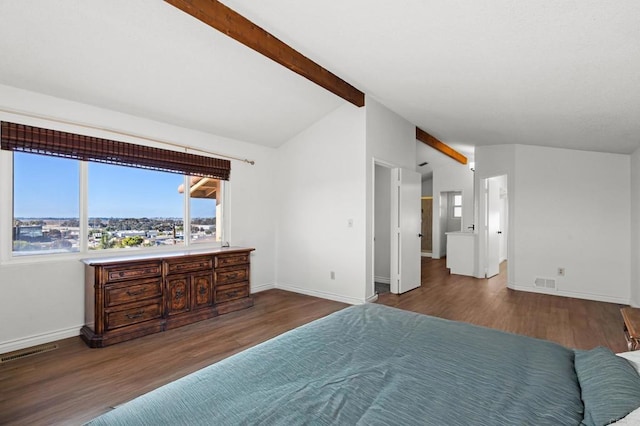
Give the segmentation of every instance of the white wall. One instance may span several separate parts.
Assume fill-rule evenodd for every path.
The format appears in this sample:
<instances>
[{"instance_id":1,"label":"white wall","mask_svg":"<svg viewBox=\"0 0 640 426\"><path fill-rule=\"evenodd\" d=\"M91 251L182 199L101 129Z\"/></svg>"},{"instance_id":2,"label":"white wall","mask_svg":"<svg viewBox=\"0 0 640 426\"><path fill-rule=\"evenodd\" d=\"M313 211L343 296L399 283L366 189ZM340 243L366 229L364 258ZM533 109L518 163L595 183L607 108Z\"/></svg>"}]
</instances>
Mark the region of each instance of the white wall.
<instances>
[{"instance_id":1,"label":"white wall","mask_svg":"<svg viewBox=\"0 0 640 426\"><path fill-rule=\"evenodd\" d=\"M369 300L374 297L373 264L373 214L374 182L373 171L375 161L394 167L398 167L415 171L417 166L416 159L416 149L415 126L379 103L374 99L367 96L366 101L366 220L366 276L365 299Z\"/></svg>"},{"instance_id":2,"label":"white wall","mask_svg":"<svg viewBox=\"0 0 640 426\"><path fill-rule=\"evenodd\" d=\"M232 245L253 246L251 278L253 291L274 287L275 278L275 210L274 177L275 150L111 111L0 85L0 109L9 109L136 134L140 136L163 140L255 160L255 166L232 160L229 204L229 239ZM6 352L58 339L77 335L84 322L84 276L81 261L82 255L70 255L45 262L25 258L14 261L7 259L11 244L5 233L11 226L11 208L5 201L10 199L11 180L3 180L0 184L0 226L3 231L0 270L0 353ZM106 131L88 129L80 126L0 112L0 119L143 144L158 145L140 138L127 137ZM5 166L11 157L8 152L1 152L0 160Z\"/></svg>"},{"instance_id":3,"label":"white wall","mask_svg":"<svg viewBox=\"0 0 640 426\"><path fill-rule=\"evenodd\" d=\"M630 235L630 157L626 155L609 154L542 147L516 145L508 147L477 147L476 154L477 178L508 174L510 228L509 233L509 286L518 290L541 291L532 285L536 277L556 279L558 291L546 291L553 294L621 303L628 303L631 265L629 255L631 244ZM557 267L565 268L566 274L563 278L557 274Z\"/></svg>"},{"instance_id":4,"label":"white wall","mask_svg":"<svg viewBox=\"0 0 640 426\"><path fill-rule=\"evenodd\" d=\"M424 197L431 196L433 196L433 179L432 177L422 181L422 191L421 195Z\"/></svg>"},{"instance_id":5,"label":"white wall","mask_svg":"<svg viewBox=\"0 0 640 426\"><path fill-rule=\"evenodd\" d=\"M374 245L374 282L390 283L390 258L391 236L391 169L376 164L375 169L374 224L375 228L374 234L375 238Z\"/></svg>"},{"instance_id":6,"label":"white wall","mask_svg":"<svg viewBox=\"0 0 640 426\"><path fill-rule=\"evenodd\" d=\"M276 174L276 184L270 191L278 199L277 236L277 287L283 289L351 303L364 303L366 214L365 205L366 184L365 179L365 109L345 104L278 148L278 170ZM330 272L335 272L335 279L331 279Z\"/></svg>"},{"instance_id":7,"label":"white wall","mask_svg":"<svg viewBox=\"0 0 640 426\"><path fill-rule=\"evenodd\" d=\"M640 306L640 148L631 155L631 194L630 198L631 206L631 229L630 236L631 240L630 261L631 265L630 300L632 305L637 307Z\"/></svg>"},{"instance_id":8,"label":"white wall","mask_svg":"<svg viewBox=\"0 0 640 426\"><path fill-rule=\"evenodd\" d=\"M458 164L451 164L433 170L433 213L434 217L433 238L433 258L439 258L445 255L442 247L446 247L446 241L443 241L442 228L447 221L436 220L441 216L441 193L454 191L462 193L463 202L462 211L462 230L467 230L467 227L473 225L474 209L473 185L474 179L473 173L466 165Z\"/></svg>"}]
</instances>

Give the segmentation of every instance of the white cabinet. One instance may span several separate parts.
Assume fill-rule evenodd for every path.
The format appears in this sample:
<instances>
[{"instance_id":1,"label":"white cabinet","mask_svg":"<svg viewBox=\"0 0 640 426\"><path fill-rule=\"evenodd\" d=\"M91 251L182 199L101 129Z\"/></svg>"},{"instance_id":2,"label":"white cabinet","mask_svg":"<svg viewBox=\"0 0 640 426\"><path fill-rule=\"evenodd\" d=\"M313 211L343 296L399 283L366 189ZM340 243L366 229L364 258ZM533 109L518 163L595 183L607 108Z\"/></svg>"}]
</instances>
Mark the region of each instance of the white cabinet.
<instances>
[{"instance_id":1,"label":"white cabinet","mask_svg":"<svg viewBox=\"0 0 640 426\"><path fill-rule=\"evenodd\" d=\"M477 234L469 232L446 232L447 240L447 255L446 266L450 269L450 273L469 276L474 276L475 268L475 242Z\"/></svg>"}]
</instances>

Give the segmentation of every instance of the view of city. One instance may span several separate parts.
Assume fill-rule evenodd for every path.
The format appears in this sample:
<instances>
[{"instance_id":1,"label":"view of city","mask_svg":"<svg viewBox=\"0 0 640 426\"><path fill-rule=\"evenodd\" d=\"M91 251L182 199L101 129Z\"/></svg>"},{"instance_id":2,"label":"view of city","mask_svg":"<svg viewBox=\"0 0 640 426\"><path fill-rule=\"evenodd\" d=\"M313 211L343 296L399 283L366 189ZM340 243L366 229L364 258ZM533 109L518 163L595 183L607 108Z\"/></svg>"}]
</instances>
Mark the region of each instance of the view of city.
<instances>
[{"instance_id":1,"label":"view of city","mask_svg":"<svg viewBox=\"0 0 640 426\"><path fill-rule=\"evenodd\" d=\"M140 247L147 247L167 245L184 245L183 219L176 218L90 218L88 229L88 250L97 250L115 248ZM32 252L37 251L50 253L79 251L80 245L80 227L78 218L16 218L14 222L13 235L13 252ZM216 218L195 218L191 220L191 243L197 243L216 242Z\"/></svg>"},{"instance_id":2,"label":"view of city","mask_svg":"<svg viewBox=\"0 0 640 426\"><path fill-rule=\"evenodd\" d=\"M216 229L216 217L221 217L220 182L216 179L193 177L186 179L183 175L100 163L87 162L87 176L84 181L85 201L89 217L85 235L79 221L81 206L81 186L80 162L76 160L15 152L13 158L13 255L47 254L82 251L81 239L85 240L88 251L136 247L185 246L184 223L190 223L190 245L219 241ZM188 197L190 217L184 217L185 196Z\"/></svg>"}]
</instances>

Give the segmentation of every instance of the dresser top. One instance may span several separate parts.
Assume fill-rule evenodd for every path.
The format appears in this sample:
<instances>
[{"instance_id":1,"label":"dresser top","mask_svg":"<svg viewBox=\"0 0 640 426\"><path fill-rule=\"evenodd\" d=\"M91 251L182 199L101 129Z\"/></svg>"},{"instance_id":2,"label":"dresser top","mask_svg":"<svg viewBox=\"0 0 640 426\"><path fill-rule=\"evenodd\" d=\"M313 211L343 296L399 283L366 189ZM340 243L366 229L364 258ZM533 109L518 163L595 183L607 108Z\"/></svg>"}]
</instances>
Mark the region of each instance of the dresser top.
<instances>
[{"instance_id":1,"label":"dresser top","mask_svg":"<svg viewBox=\"0 0 640 426\"><path fill-rule=\"evenodd\" d=\"M176 257L199 255L209 255L251 251L255 250L254 248L238 247L222 247L218 248L194 248L171 251L164 251L152 253L119 255L115 256L96 257L81 259L81 261L87 265L101 265L115 263L140 261L162 259Z\"/></svg>"}]
</instances>

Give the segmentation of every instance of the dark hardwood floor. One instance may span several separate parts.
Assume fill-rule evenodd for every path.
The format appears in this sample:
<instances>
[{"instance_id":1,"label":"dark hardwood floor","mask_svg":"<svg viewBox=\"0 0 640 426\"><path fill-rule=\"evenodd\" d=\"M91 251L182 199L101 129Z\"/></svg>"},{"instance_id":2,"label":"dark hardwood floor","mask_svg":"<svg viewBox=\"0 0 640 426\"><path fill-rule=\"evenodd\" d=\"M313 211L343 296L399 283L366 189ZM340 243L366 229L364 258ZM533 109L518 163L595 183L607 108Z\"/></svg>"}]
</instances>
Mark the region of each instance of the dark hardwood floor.
<instances>
[{"instance_id":1,"label":"dark hardwood floor","mask_svg":"<svg viewBox=\"0 0 640 426\"><path fill-rule=\"evenodd\" d=\"M59 341L56 350L0 364L0 425L80 424L118 405L169 382L303 324L344 308L345 304L277 290L269 290L255 295L256 302L254 307L176 329L101 349L89 349L78 337ZM481 280L449 274L442 260L422 259L423 286L404 295L383 294L378 303L450 319L458 320L555 341L569 347L588 348L603 345L617 352L626 350L619 305L507 290L503 275L487 280Z\"/></svg>"},{"instance_id":2,"label":"dark hardwood floor","mask_svg":"<svg viewBox=\"0 0 640 426\"><path fill-rule=\"evenodd\" d=\"M422 287L401 295L388 293L380 296L377 303L448 319L466 322L510 332L553 341L572 348L589 349L598 346L605 346L616 352L626 351L627 347L623 332L622 318L620 312L622 305L512 290L506 287L506 263L501 264L501 274L490 279L477 279L470 277L449 274L445 266L445 259L422 258Z\"/></svg>"}]
</instances>

